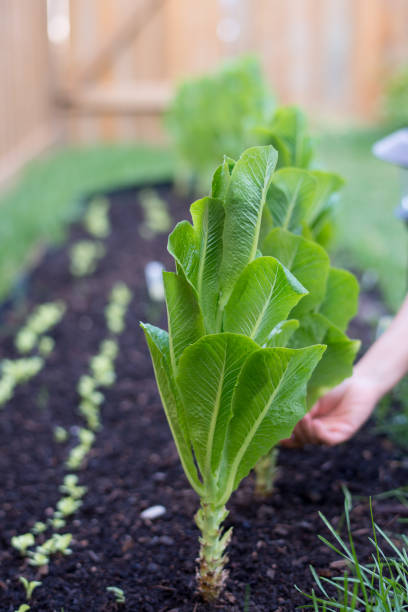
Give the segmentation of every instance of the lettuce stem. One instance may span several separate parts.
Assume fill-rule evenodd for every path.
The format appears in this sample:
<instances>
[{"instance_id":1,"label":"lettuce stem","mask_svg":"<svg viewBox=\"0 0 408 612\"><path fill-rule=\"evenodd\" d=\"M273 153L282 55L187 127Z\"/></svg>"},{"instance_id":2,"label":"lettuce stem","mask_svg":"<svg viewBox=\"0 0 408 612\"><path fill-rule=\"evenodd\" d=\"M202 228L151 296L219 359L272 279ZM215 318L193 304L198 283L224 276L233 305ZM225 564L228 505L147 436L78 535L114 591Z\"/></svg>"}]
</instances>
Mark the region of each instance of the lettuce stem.
<instances>
[{"instance_id":1,"label":"lettuce stem","mask_svg":"<svg viewBox=\"0 0 408 612\"><path fill-rule=\"evenodd\" d=\"M200 594L206 602L213 602L217 600L221 593L225 585L228 575L225 565L227 564L228 558L225 554L226 547L228 546L232 533L232 528L223 533L221 525L229 513L224 506L219 506L202 500L200 509L197 513L195 519L197 525L201 532L200 543L200 551L198 561L197 575L198 589Z\"/></svg>"},{"instance_id":2,"label":"lettuce stem","mask_svg":"<svg viewBox=\"0 0 408 612\"><path fill-rule=\"evenodd\" d=\"M268 497L273 493L274 487L278 472L277 464L278 450L277 448L272 448L267 454L258 461L254 469L255 471L255 495L259 498L264 498Z\"/></svg>"}]
</instances>

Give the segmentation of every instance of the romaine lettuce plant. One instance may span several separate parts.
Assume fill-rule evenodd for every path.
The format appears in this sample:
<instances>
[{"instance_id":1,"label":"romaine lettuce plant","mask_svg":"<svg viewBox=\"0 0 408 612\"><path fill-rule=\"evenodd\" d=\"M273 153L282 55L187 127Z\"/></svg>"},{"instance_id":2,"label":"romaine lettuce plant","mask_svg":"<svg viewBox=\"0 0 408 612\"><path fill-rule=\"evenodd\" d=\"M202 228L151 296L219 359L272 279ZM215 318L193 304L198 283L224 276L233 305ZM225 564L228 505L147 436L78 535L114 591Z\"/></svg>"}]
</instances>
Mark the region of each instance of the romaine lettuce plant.
<instances>
[{"instance_id":1,"label":"romaine lettuce plant","mask_svg":"<svg viewBox=\"0 0 408 612\"><path fill-rule=\"evenodd\" d=\"M285 346L298 348L317 343L324 343L327 348L308 383L307 392L307 402L309 408L328 390L352 374L352 368L355 357L360 345L359 341L349 339L345 333L349 320L356 314L358 301L358 284L354 276L347 271L331 267L328 256L324 249L316 243L278 227L271 231L262 245L263 252L267 255L274 256L293 273L309 292L291 312L291 319L279 323L272 332L269 339L269 346ZM268 497L273 491L276 474L277 450L273 449L256 466L255 490L258 497Z\"/></svg>"},{"instance_id":2,"label":"romaine lettuce plant","mask_svg":"<svg viewBox=\"0 0 408 612\"><path fill-rule=\"evenodd\" d=\"M352 373L352 365L360 343L349 339L345 334L349 321L357 312L359 290L357 280L350 272L332 267L326 250L313 239L313 229L319 217L333 206L343 181L337 174L320 171L308 171L300 168L290 167L278 170L272 174L266 194L258 246L258 255L275 257L301 283L308 293L290 312L290 319L279 321L268 337L268 346L297 348L316 343L323 343L328 347L308 384L308 401L310 405L328 389L339 383ZM235 162L228 157L217 171L213 182L212 197L222 194L231 179Z\"/></svg>"},{"instance_id":3,"label":"romaine lettuce plant","mask_svg":"<svg viewBox=\"0 0 408 612\"><path fill-rule=\"evenodd\" d=\"M328 172L306 170L302 168L289 167L278 170L273 175L263 216L261 248L263 254L275 257L290 270L309 292L291 312L291 320L280 322L271 334L270 342L275 346L286 346L297 348L320 342L326 344L327 348L308 385L308 401L309 407L326 391L352 374L352 365L359 346L358 342L350 340L345 334L349 321L357 313L358 299L358 284L353 275L346 271L331 267L329 257L324 248L315 241L325 242L329 235L334 204L343 181L338 175ZM298 109L282 109L279 123L282 133L272 141L282 150L284 139L288 141L289 162L301 164L309 150L308 139L305 135ZM266 496L272 494L276 468L277 453L275 448L256 466L256 480L255 489L258 496Z\"/></svg>"},{"instance_id":4,"label":"romaine lettuce plant","mask_svg":"<svg viewBox=\"0 0 408 612\"><path fill-rule=\"evenodd\" d=\"M177 176L179 184L186 186L191 180L195 183L199 193L208 189L208 184L214 168L221 162L224 154L236 157L247 147L261 142L254 139L254 130L257 126L270 122L274 105L274 100L262 75L258 61L251 57L243 57L229 63L214 73L185 81L179 88L167 116L167 125L170 132L177 158Z\"/></svg>"},{"instance_id":5,"label":"romaine lettuce plant","mask_svg":"<svg viewBox=\"0 0 408 612\"><path fill-rule=\"evenodd\" d=\"M192 225L186 221L179 223L169 237L169 250L176 262L176 272L164 272L164 280L168 319L168 332L148 324L143 324L164 409L188 480L200 498L201 506L195 520L201 532L199 563L197 574L199 590L205 600L213 601L220 595L227 576L225 550L231 537L231 529L223 531L222 524L227 515L226 505L232 493L261 457L291 432L294 426L306 411L307 384L325 349L322 344L293 349L275 345L277 325L284 326L289 314L308 292L288 269L274 257L262 255L258 249L263 211L277 160L277 152L272 146L248 148L237 162L226 160L214 174L212 195L191 205Z\"/></svg>"},{"instance_id":6,"label":"romaine lettuce plant","mask_svg":"<svg viewBox=\"0 0 408 612\"><path fill-rule=\"evenodd\" d=\"M296 167L305 169L309 168L315 154L313 146L313 140L309 132L306 115L297 107L293 106L284 106L276 109L276 110L269 125L260 127L257 131L260 136L275 148L278 152L277 170L283 167Z\"/></svg>"},{"instance_id":7,"label":"romaine lettuce plant","mask_svg":"<svg viewBox=\"0 0 408 612\"><path fill-rule=\"evenodd\" d=\"M310 293L291 311L291 320L282 322L273 332L270 340L276 346L289 346L297 348L318 342L326 344L327 348L308 385L308 400L310 405L314 402L328 389L339 383L352 373L352 365L359 346L359 342L350 340L345 333L350 319L356 314L358 305L358 284L354 276L348 271L331 267L329 257L324 248L315 242L293 232L298 231L307 218L309 205L312 209L315 199L296 197L282 199L278 196L273 200L273 187L268 194L268 208L274 219L275 226L261 243L262 254L277 258L298 280ZM293 168L286 172L296 172ZM282 171L278 171L275 176L279 175ZM301 203L305 204L302 211ZM293 221L297 216L298 222Z\"/></svg>"},{"instance_id":8,"label":"romaine lettuce plant","mask_svg":"<svg viewBox=\"0 0 408 612\"><path fill-rule=\"evenodd\" d=\"M179 182L185 183L189 176L194 178L199 188L207 189L211 170L221 159L223 153L235 158L245 147L253 145L272 145L278 152L277 169L289 168L288 173L276 174L271 191L278 193L283 189L289 189L279 196L289 198L301 178L301 196L313 192L314 208L310 210L303 229L307 236L326 246L331 242L333 231L333 214L343 180L339 175L310 169L315 155L314 142L309 132L306 115L295 106L280 107L272 114L272 101L262 80L259 67L253 59L244 58L213 75L185 82L180 88L168 116L168 123L179 162L178 171ZM296 168L300 171L296 174L291 171Z\"/></svg>"},{"instance_id":9,"label":"romaine lettuce plant","mask_svg":"<svg viewBox=\"0 0 408 612\"><path fill-rule=\"evenodd\" d=\"M313 142L308 130L306 116L299 108L288 106L277 109L270 124L257 130L259 139L264 144L271 144L278 150L278 162L277 167L280 171L274 175L268 198L270 203L274 203L275 223L284 226L291 231L301 231L307 237L315 240L324 246L328 245L331 240L333 232L333 217L338 199L338 194L344 183L343 179L337 174L320 170L310 170L315 154ZM285 222L277 202L283 203L283 209L286 210L285 203L293 201L295 209Z\"/></svg>"}]
</instances>

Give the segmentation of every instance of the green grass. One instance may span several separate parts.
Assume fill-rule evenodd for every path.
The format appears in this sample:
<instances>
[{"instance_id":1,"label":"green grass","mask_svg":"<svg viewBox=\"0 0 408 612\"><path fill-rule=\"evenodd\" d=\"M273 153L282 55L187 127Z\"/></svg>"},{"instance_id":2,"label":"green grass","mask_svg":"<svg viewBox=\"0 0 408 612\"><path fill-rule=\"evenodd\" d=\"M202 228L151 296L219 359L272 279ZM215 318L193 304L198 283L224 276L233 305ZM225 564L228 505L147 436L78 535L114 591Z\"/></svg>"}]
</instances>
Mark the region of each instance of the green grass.
<instances>
[{"instance_id":1,"label":"green grass","mask_svg":"<svg viewBox=\"0 0 408 612\"><path fill-rule=\"evenodd\" d=\"M371 501L370 506L372 535L369 539L372 549L370 563L362 563L359 559L351 528L350 517L352 502L350 492L345 489L345 517L347 529L347 536L343 539L326 518L320 512L319 514L331 534L334 543L321 536L318 538L340 557L346 565L347 569L343 575L332 578L320 577L314 569L310 567L318 590L313 589L311 594L304 594L311 602L300 607L318 612L356 612L364 610L368 612L401 612L408 609L408 555L407 551L408 539L405 535L398 536L401 547L396 545L395 533L393 539L374 522ZM325 587L330 587L332 592L337 592L337 596L330 595ZM388 547L389 553L384 552L384 545Z\"/></svg>"},{"instance_id":2,"label":"green grass","mask_svg":"<svg viewBox=\"0 0 408 612\"><path fill-rule=\"evenodd\" d=\"M374 270L378 275L380 285L388 305L392 310L396 310L401 303L406 290L408 234L402 222L396 218L394 212L400 201L400 180L399 171L396 167L376 159L371 152L372 143L386 134L376 129L345 134L327 134L320 137L319 144L319 161L326 169L335 171L344 176L347 182L343 195L337 218L337 238L334 246L336 263L348 267Z\"/></svg>"},{"instance_id":3,"label":"green grass","mask_svg":"<svg viewBox=\"0 0 408 612\"><path fill-rule=\"evenodd\" d=\"M173 170L172 159L168 152L150 147L123 146L100 146L92 148L69 148L55 152L47 158L33 162L27 166L16 184L0 197L0 299L6 295L21 271L29 262L40 243L54 243L62 240L68 223L75 218L79 210L78 202L81 196L88 193L139 183L145 181L171 178Z\"/></svg>"}]
</instances>

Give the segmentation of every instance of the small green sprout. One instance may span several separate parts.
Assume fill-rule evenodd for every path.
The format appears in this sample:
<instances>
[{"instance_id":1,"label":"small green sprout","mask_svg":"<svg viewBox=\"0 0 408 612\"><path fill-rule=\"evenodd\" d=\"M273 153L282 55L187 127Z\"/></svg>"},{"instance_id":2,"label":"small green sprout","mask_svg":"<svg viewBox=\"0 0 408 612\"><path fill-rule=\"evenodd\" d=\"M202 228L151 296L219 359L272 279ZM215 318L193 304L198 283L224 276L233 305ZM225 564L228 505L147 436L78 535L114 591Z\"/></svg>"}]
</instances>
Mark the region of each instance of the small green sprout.
<instances>
[{"instance_id":1,"label":"small green sprout","mask_svg":"<svg viewBox=\"0 0 408 612\"><path fill-rule=\"evenodd\" d=\"M124 328L123 317L123 307L117 304L113 303L107 306L106 313L106 317L109 330L113 333L118 334L122 332Z\"/></svg>"},{"instance_id":2,"label":"small green sprout","mask_svg":"<svg viewBox=\"0 0 408 612\"><path fill-rule=\"evenodd\" d=\"M79 444L72 449L68 458L66 464L69 469L75 470L80 468L83 461L86 455L89 451L93 443L95 438L95 434L90 430L84 428L80 428L78 432L79 440Z\"/></svg>"},{"instance_id":3,"label":"small green sprout","mask_svg":"<svg viewBox=\"0 0 408 612\"><path fill-rule=\"evenodd\" d=\"M89 430L95 431L101 428L99 407L104 400L104 395L96 389L99 387L107 387L112 385L115 380L115 374L113 362L117 355L118 351L118 345L116 341L111 339L106 339L100 344L99 353L90 360L90 365L91 375L82 375L76 388L81 398L79 406L79 412L86 420ZM79 462L82 452L81 451L74 451L74 457L69 460L71 469L76 469L77 462L76 456ZM120 286L117 292L116 298L123 301L128 298L127 289Z\"/></svg>"},{"instance_id":4,"label":"small green sprout","mask_svg":"<svg viewBox=\"0 0 408 612\"><path fill-rule=\"evenodd\" d=\"M0 379L0 406L3 405L12 398L15 387L19 384L23 384L33 377L42 369L44 362L41 357L33 356L35 357L24 358L12 360L3 360L0 364L2 375Z\"/></svg>"},{"instance_id":5,"label":"small green sprout","mask_svg":"<svg viewBox=\"0 0 408 612\"><path fill-rule=\"evenodd\" d=\"M109 339L102 341L102 342L100 346L100 354L112 360L114 360L117 356L119 347L117 341L110 339Z\"/></svg>"},{"instance_id":6,"label":"small green sprout","mask_svg":"<svg viewBox=\"0 0 408 612\"><path fill-rule=\"evenodd\" d=\"M2 406L12 398L15 385L13 379L4 375L0 380L0 407Z\"/></svg>"},{"instance_id":7,"label":"small green sprout","mask_svg":"<svg viewBox=\"0 0 408 612\"><path fill-rule=\"evenodd\" d=\"M144 239L149 239L158 234L167 232L170 228L171 224L171 218L169 214L166 201L161 198L155 190L151 189L144 189L139 194L140 203L143 209L145 220L140 226L139 232Z\"/></svg>"},{"instance_id":8,"label":"small green sprout","mask_svg":"<svg viewBox=\"0 0 408 612\"><path fill-rule=\"evenodd\" d=\"M45 303L38 307L28 322L28 326L38 335L42 335L57 324L61 319L65 312L65 307L64 303L60 301Z\"/></svg>"},{"instance_id":9,"label":"small green sprout","mask_svg":"<svg viewBox=\"0 0 408 612\"><path fill-rule=\"evenodd\" d=\"M107 591L112 593L114 595L116 603L121 604L125 604L126 600L125 594L123 590L118 587L112 586L110 586L106 588Z\"/></svg>"},{"instance_id":10,"label":"small green sprout","mask_svg":"<svg viewBox=\"0 0 408 612\"><path fill-rule=\"evenodd\" d=\"M109 302L105 310L105 315L108 328L112 333L117 334L121 333L124 329L124 320L127 308L132 296L131 292L125 284L120 282L115 285L112 290Z\"/></svg>"},{"instance_id":11,"label":"small green sprout","mask_svg":"<svg viewBox=\"0 0 408 612\"><path fill-rule=\"evenodd\" d=\"M27 553L27 549L35 544L35 539L32 533L26 533L18 536L13 536L11 539L11 545L17 550L25 557Z\"/></svg>"},{"instance_id":12,"label":"small green sprout","mask_svg":"<svg viewBox=\"0 0 408 612\"><path fill-rule=\"evenodd\" d=\"M44 542L41 546L37 547L36 552L44 555L48 557L52 555L57 553L61 553L65 555L69 555L73 551L69 548L72 538L72 534L69 533L65 534L55 534L49 539Z\"/></svg>"},{"instance_id":13,"label":"small green sprout","mask_svg":"<svg viewBox=\"0 0 408 612\"><path fill-rule=\"evenodd\" d=\"M90 366L95 380L98 386L102 386L106 387L110 386L114 383L115 379L115 374L112 363L111 359L102 354L98 354L91 359Z\"/></svg>"},{"instance_id":14,"label":"small green sprout","mask_svg":"<svg viewBox=\"0 0 408 612\"><path fill-rule=\"evenodd\" d=\"M88 451L91 447L93 443L95 438L95 434L91 431L88 430L84 428L80 428L78 434L81 445L84 446Z\"/></svg>"},{"instance_id":15,"label":"small green sprout","mask_svg":"<svg viewBox=\"0 0 408 612\"><path fill-rule=\"evenodd\" d=\"M54 552L57 553L59 552L65 555L68 555L72 553L72 551L69 547L72 540L72 534L68 533L64 534L54 534L52 539L54 544Z\"/></svg>"},{"instance_id":16,"label":"small green sprout","mask_svg":"<svg viewBox=\"0 0 408 612\"><path fill-rule=\"evenodd\" d=\"M96 386L96 382L91 376L87 375L82 375L79 380L77 388L78 393L82 397L90 397L94 393Z\"/></svg>"},{"instance_id":17,"label":"small green sprout","mask_svg":"<svg viewBox=\"0 0 408 612\"><path fill-rule=\"evenodd\" d=\"M21 604L18 609L15 610L15 612L26 612L31 609L29 605L27 604Z\"/></svg>"},{"instance_id":18,"label":"small green sprout","mask_svg":"<svg viewBox=\"0 0 408 612\"><path fill-rule=\"evenodd\" d=\"M79 277L87 276L93 273L96 269L98 261L104 256L106 251L104 245L100 242L88 240L83 240L72 246L70 250L70 270L73 275Z\"/></svg>"},{"instance_id":19,"label":"small green sprout","mask_svg":"<svg viewBox=\"0 0 408 612\"><path fill-rule=\"evenodd\" d=\"M36 551L32 552L29 553L29 564L34 567L41 567L45 566L49 564L49 557L40 550L40 546Z\"/></svg>"},{"instance_id":20,"label":"small green sprout","mask_svg":"<svg viewBox=\"0 0 408 612\"><path fill-rule=\"evenodd\" d=\"M87 398L93 405L98 406L102 404L104 400L104 396L101 392L95 391Z\"/></svg>"},{"instance_id":21,"label":"small green sprout","mask_svg":"<svg viewBox=\"0 0 408 612\"><path fill-rule=\"evenodd\" d=\"M109 235L111 228L109 220L109 202L106 198L96 197L89 203L88 208L84 218L84 227L90 234L96 238L105 238Z\"/></svg>"},{"instance_id":22,"label":"small green sprout","mask_svg":"<svg viewBox=\"0 0 408 612\"><path fill-rule=\"evenodd\" d=\"M33 377L40 371L44 364L43 358L34 356L36 357L32 357L13 360L4 360L2 366L4 376L14 381L14 385L21 384L28 381L29 379Z\"/></svg>"},{"instance_id":23,"label":"small green sprout","mask_svg":"<svg viewBox=\"0 0 408 612\"><path fill-rule=\"evenodd\" d=\"M86 455L89 449L80 444L72 449L66 462L66 465L69 469L76 470L80 468Z\"/></svg>"},{"instance_id":24,"label":"small green sprout","mask_svg":"<svg viewBox=\"0 0 408 612\"><path fill-rule=\"evenodd\" d=\"M88 400L83 400L79 406L79 411L82 416L86 419L87 425L93 432L101 428L100 413L99 406L94 404Z\"/></svg>"},{"instance_id":25,"label":"small green sprout","mask_svg":"<svg viewBox=\"0 0 408 612\"><path fill-rule=\"evenodd\" d=\"M43 533L47 529L47 525L43 522L39 522L41 521L35 523L32 529L32 532L36 535Z\"/></svg>"},{"instance_id":26,"label":"small green sprout","mask_svg":"<svg viewBox=\"0 0 408 612\"><path fill-rule=\"evenodd\" d=\"M28 581L25 577L21 576L20 575L19 580L22 584L25 590L27 600L28 602L31 598L33 592L37 587L42 585L42 582L36 581Z\"/></svg>"},{"instance_id":27,"label":"small green sprout","mask_svg":"<svg viewBox=\"0 0 408 612\"><path fill-rule=\"evenodd\" d=\"M56 515L54 514L53 518L49 519L48 522L52 527L56 531L65 527L66 523L66 521L58 516L54 516Z\"/></svg>"},{"instance_id":28,"label":"small green sprout","mask_svg":"<svg viewBox=\"0 0 408 612\"><path fill-rule=\"evenodd\" d=\"M64 479L63 485L60 486L61 492L66 493L73 499L78 499L82 497L87 491L87 487L83 486L78 486L78 476L75 474L67 474Z\"/></svg>"},{"instance_id":29,"label":"small green sprout","mask_svg":"<svg viewBox=\"0 0 408 612\"><path fill-rule=\"evenodd\" d=\"M15 344L17 349L20 353L27 353L34 349L40 336L56 325L61 319L65 311L65 305L60 301L41 304L31 315L26 323L16 336ZM50 344L46 342L44 346L49 348Z\"/></svg>"},{"instance_id":30,"label":"small green sprout","mask_svg":"<svg viewBox=\"0 0 408 612\"><path fill-rule=\"evenodd\" d=\"M69 497L64 497L60 499L57 503L57 512L54 514L57 518L61 516L66 517L71 515L75 513L79 508L82 504L82 501L68 496Z\"/></svg>"},{"instance_id":31,"label":"small green sprout","mask_svg":"<svg viewBox=\"0 0 408 612\"><path fill-rule=\"evenodd\" d=\"M56 426L54 429L54 439L59 443L63 443L67 441L68 437L68 433L66 429L60 426Z\"/></svg>"},{"instance_id":32,"label":"small green sprout","mask_svg":"<svg viewBox=\"0 0 408 612\"><path fill-rule=\"evenodd\" d=\"M38 346L38 350L41 356L46 357L50 355L50 354L53 350L55 346L55 342L53 338L49 336L43 336L39 341Z\"/></svg>"},{"instance_id":33,"label":"small green sprout","mask_svg":"<svg viewBox=\"0 0 408 612\"><path fill-rule=\"evenodd\" d=\"M128 305L132 297L132 293L126 285L126 284L122 282L116 283L111 292L111 302L124 306Z\"/></svg>"},{"instance_id":34,"label":"small green sprout","mask_svg":"<svg viewBox=\"0 0 408 612\"><path fill-rule=\"evenodd\" d=\"M17 349L19 353L27 353L33 350L35 346L37 340L37 336L31 329L23 328L18 334L15 343Z\"/></svg>"}]
</instances>

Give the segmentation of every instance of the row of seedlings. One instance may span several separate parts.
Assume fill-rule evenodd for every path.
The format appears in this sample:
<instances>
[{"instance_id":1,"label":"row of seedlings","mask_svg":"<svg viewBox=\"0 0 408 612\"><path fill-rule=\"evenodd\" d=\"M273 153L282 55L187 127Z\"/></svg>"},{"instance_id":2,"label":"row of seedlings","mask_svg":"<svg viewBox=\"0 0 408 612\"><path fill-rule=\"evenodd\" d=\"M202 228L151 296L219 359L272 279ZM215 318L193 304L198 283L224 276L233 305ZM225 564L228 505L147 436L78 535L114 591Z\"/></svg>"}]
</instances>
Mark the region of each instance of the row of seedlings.
<instances>
[{"instance_id":1,"label":"row of seedlings","mask_svg":"<svg viewBox=\"0 0 408 612\"><path fill-rule=\"evenodd\" d=\"M87 210L82 223L84 228L92 238L78 241L70 248L70 269L73 276L78 277L83 277L88 276L94 273L100 260L106 255L106 249L103 240L107 238L111 231L111 227L109 219L109 202L106 198L98 196L92 199L88 206Z\"/></svg>"},{"instance_id":2,"label":"row of seedlings","mask_svg":"<svg viewBox=\"0 0 408 612\"><path fill-rule=\"evenodd\" d=\"M98 353L90 358L88 373L80 377L77 388L80 397L79 412L85 420L87 426L77 428L78 442L71 450L65 464L67 472L59 489L62 494L56 505L56 509L46 522L37 521L29 532L11 538L11 544L22 556L27 557L29 565L40 568L48 565L52 556L58 554L69 555L72 551L70 547L72 539L72 533L56 533L66 526L67 520L75 514L83 503L83 498L87 491L87 487L80 485L78 476L75 472L81 468L95 440L95 432L101 428L100 407L104 400L103 389L112 386L116 379L114 363L118 353L117 337L125 329L125 317L132 295L125 283L117 283L112 290L105 311L105 317L109 335L101 342ZM25 589L27 602L29 601L33 591L42 582L28 580L22 576L19 578ZM68 439L68 433L64 428L57 426L54 431L55 438L62 443ZM115 597L117 603L124 603L125 599L124 593L116 586L107 588ZM30 609L29 604L25 603L20 606L19 612ZM42 534L51 530L51 536L44 540ZM37 541L43 539L42 544Z\"/></svg>"},{"instance_id":3,"label":"row of seedlings","mask_svg":"<svg viewBox=\"0 0 408 612\"><path fill-rule=\"evenodd\" d=\"M22 357L15 359L5 359L0 362L0 407L4 406L13 396L17 386L26 382L34 377L42 370L46 359L54 349L55 340L47 333L60 322L65 312L65 306L62 300L43 304L37 307L17 334L15 340L15 348ZM30 353L38 353L30 356L24 356Z\"/></svg>"}]
</instances>

